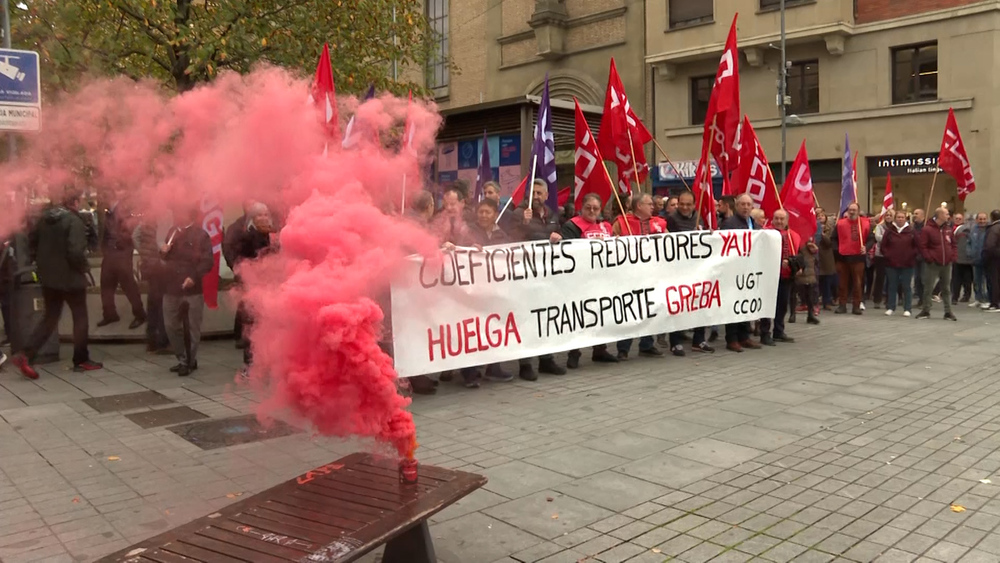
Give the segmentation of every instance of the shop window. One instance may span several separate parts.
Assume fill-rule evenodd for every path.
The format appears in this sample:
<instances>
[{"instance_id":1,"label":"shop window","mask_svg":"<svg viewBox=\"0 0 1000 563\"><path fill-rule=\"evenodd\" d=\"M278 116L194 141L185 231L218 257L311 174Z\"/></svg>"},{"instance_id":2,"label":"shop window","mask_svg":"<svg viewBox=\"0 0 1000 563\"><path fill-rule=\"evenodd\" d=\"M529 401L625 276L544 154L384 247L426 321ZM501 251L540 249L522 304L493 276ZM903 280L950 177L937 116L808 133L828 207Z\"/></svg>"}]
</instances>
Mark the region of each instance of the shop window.
<instances>
[{"instance_id":1,"label":"shop window","mask_svg":"<svg viewBox=\"0 0 1000 563\"><path fill-rule=\"evenodd\" d=\"M791 103L786 113L799 115L819 113L820 109L819 98L819 74L818 70L819 64L817 60L794 62L787 69L787 94L791 99Z\"/></svg>"},{"instance_id":2,"label":"shop window","mask_svg":"<svg viewBox=\"0 0 1000 563\"><path fill-rule=\"evenodd\" d=\"M922 44L896 48L892 49L892 104L899 104L938 100L938 47L936 42Z\"/></svg>"},{"instance_id":3,"label":"shop window","mask_svg":"<svg viewBox=\"0 0 1000 563\"><path fill-rule=\"evenodd\" d=\"M709 76L695 77L691 79L691 121L692 125L700 125L704 123L707 115L708 107L711 94L715 81L715 75Z\"/></svg>"},{"instance_id":4,"label":"shop window","mask_svg":"<svg viewBox=\"0 0 1000 563\"><path fill-rule=\"evenodd\" d=\"M714 13L713 0L669 0L668 5L669 27L672 29L690 26L714 21Z\"/></svg>"}]
</instances>

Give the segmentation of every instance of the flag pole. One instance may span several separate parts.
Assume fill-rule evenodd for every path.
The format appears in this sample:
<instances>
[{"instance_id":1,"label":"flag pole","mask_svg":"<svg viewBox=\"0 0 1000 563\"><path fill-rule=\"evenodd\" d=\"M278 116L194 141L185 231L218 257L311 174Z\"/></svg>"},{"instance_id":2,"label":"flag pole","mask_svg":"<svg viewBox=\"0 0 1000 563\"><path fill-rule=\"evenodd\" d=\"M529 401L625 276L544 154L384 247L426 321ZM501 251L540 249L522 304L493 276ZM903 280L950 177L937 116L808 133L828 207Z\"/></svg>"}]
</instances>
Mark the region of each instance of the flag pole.
<instances>
[{"instance_id":1,"label":"flag pole","mask_svg":"<svg viewBox=\"0 0 1000 563\"><path fill-rule=\"evenodd\" d=\"M406 213L406 172L403 172L403 197L402 201L399 206L399 215Z\"/></svg>"},{"instance_id":2,"label":"flag pole","mask_svg":"<svg viewBox=\"0 0 1000 563\"><path fill-rule=\"evenodd\" d=\"M633 168L635 176L635 181L638 189L641 194L643 192L642 187L639 180L639 176L633 142L630 127L627 126L626 128L628 135L630 149L632 158Z\"/></svg>"},{"instance_id":3,"label":"flag pole","mask_svg":"<svg viewBox=\"0 0 1000 563\"><path fill-rule=\"evenodd\" d=\"M624 216L626 212L620 198L619 192L616 186L612 180L609 172L603 159L600 160L602 168L605 172L607 178L612 189L612 191L618 204L619 208L622 212L622 216ZM627 220L623 221L630 236L633 235L631 228Z\"/></svg>"},{"instance_id":4,"label":"flag pole","mask_svg":"<svg viewBox=\"0 0 1000 563\"><path fill-rule=\"evenodd\" d=\"M530 178L530 184L526 186L525 193L522 198L528 197L528 190L533 189L533 185L535 178L535 169L537 162L538 155L536 153L533 158L532 168ZM496 219L495 224L499 224L500 219L510 206L513 200L513 193ZM531 204L529 199L529 208Z\"/></svg>"},{"instance_id":5,"label":"flag pole","mask_svg":"<svg viewBox=\"0 0 1000 563\"><path fill-rule=\"evenodd\" d=\"M933 177L928 202L926 209L925 216L931 212L931 206L933 199L933 195L937 177L940 170L938 166L935 166L936 169Z\"/></svg>"},{"instance_id":6,"label":"flag pole","mask_svg":"<svg viewBox=\"0 0 1000 563\"><path fill-rule=\"evenodd\" d=\"M654 137L653 139L653 143L663 156L667 163L670 164L677 173L680 180L687 190L693 192L693 191L684 178L680 173L680 171L677 166L673 163L667 154L658 143Z\"/></svg>"},{"instance_id":7,"label":"flag pole","mask_svg":"<svg viewBox=\"0 0 1000 563\"><path fill-rule=\"evenodd\" d=\"M714 134L717 116L713 114L713 119L707 151L704 156L704 161L705 171L703 174L708 177L708 181L711 182L711 152L715 134ZM697 210L695 230L699 230L702 206L705 190L704 186L705 182L704 178L696 178L696 182L700 182L702 184L699 189L699 195L697 205Z\"/></svg>"}]
</instances>

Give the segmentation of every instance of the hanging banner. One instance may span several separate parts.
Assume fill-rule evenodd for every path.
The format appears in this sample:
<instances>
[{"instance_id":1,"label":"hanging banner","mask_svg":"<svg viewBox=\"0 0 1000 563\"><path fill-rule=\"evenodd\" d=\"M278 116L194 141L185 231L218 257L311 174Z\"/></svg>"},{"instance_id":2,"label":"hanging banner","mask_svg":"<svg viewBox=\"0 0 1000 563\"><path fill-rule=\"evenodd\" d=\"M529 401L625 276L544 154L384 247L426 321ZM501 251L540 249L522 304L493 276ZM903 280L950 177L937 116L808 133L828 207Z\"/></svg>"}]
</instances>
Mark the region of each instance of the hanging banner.
<instances>
[{"instance_id":1,"label":"hanging banner","mask_svg":"<svg viewBox=\"0 0 1000 563\"><path fill-rule=\"evenodd\" d=\"M477 249L461 247L436 259L409 258L392 290L392 320L395 367L401 378L583 348L629 338L773 317L775 311L782 243L777 231L734 231L702 231L598 240L536 241Z\"/></svg>"}]
</instances>

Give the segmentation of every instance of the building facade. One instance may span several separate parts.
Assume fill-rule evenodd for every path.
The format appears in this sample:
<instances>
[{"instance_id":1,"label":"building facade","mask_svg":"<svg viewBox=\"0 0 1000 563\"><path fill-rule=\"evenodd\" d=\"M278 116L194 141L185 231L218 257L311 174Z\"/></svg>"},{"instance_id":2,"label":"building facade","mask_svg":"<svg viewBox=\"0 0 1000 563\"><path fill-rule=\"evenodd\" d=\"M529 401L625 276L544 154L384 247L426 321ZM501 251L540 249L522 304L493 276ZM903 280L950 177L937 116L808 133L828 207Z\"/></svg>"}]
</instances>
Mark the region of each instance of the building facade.
<instances>
[{"instance_id":1,"label":"building facade","mask_svg":"<svg viewBox=\"0 0 1000 563\"><path fill-rule=\"evenodd\" d=\"M944 202L952 209L988 210L999 206L1000 190L991 184L1000 177L1000 165L992 156L996 127L998 52L1000 45L1000 0L961 0L786 0L787 105L789 117L785 157L789 167L804 139L807 143L816 193L822 207L835 210L840 199L842 158L847 134L852 152L857 150L858 197L864 209L880 210L887 175L891 174L897 208L915 209ZM653 70L648 89L654 134L675 162L698 159L704 118L720 55L733 17L738 11L739 67L742 111L750 118L780 183L782 152L777 88L781 61L779 0L667 0L646 3L646 62ZM949 107L954 109L977 181L977 190L963 205L958 201L955 181L945 174L934 176Z\"/></svg>"},{"instance_id":2,"label":"building facade","mask_svg":"<svg viewBox=\"0 0 1000 563\"><path fill-rule=\"evenodd\" d=\"M424 0L428 17L438 34L438 61L427 69L426 80L446 121L439 137L434 179L443 185L457 179L474 182L483 135L487 134L495 177L499 177L505 195L510 193L529 170L532 134L546 73L549 77L560 187L573 186L574 116L573 97L580 101L595 135L598 131L611 57L616 58L623 83L638 114L645 108L644 5L633 0Z\"/></svg>"}]
</instances>

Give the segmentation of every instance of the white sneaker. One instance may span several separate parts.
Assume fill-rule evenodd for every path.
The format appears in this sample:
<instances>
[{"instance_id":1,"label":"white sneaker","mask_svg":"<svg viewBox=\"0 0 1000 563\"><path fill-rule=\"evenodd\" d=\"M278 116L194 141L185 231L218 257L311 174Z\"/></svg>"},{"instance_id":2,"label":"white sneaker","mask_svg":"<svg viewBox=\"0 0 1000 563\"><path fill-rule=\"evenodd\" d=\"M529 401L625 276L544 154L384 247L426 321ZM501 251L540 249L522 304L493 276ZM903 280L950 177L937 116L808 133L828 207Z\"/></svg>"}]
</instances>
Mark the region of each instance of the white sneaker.
<instances>
[{"instance_id":1,"label":"white sneaker","mask_svg":"<svg viewBox=\"0 0 1000 563\"><path fill-rule=\"evenodd\" d=\"M984 303L980 305L981 309L986 310L990 308L990 304L988 303Z\"/></svg>"},{"instance_id":2,"label":"white sneaker","mask_svg":"<svg viewBox=\"0 0 1000 563\"><path fill-rule=\"evenodd\" d=\"M894 314L894 310L890 309L889 309L885 311L885 316L891 316Z\"/></svg>"},{"instance_id":3,"label":"white sneaker","mask_svg":"<svg viewBox=\"0 0 1000 563\"><path fill-rule=\"evenodd\" d=\"M904 311L903 316L905 317L909 317L911 316L911 312L909 311Z\"/></svg>"},{"instance_id":4,"label":"white sneaker","mask_svg":"<svg viewBox=\"0 0 1000 563\"><path fill-rule=\"evenodd\" d=\"M4 366L3 365L8 359L7 355L1 351L0 352L0 367Z\"/></svg>"},{"instance_id":5,"label":"white sneaker","mask_svg":"<svg viewBox=\"0 0 1000 563\"><path fill-rule=\"evenodd\" d=\"M942 302L942 301L941 297L937 295L933 295L932 297L932 301L936 303L938 303Z\"/></svg>"},{"instance_id":6,"label":"white sneaker","mask_svg":"<svg viewBox=\"0 0 1000 563\"><path fill-rule=\"evenodd\" d=\"M973 308L978 306L979 305L978 301L974 300L968 303L968 307Z\"/></svg>"},{"instance_id":7,"label":"white sneaker","mask_svg":"<svg viewBox=\"0 0 1000 563\"><path fill-rule=\"evenodd\" d=\"M865 311L866 309L864 302L863 301L860 305L860 309L861 311Z\"/></svg>"}]
</instances>

